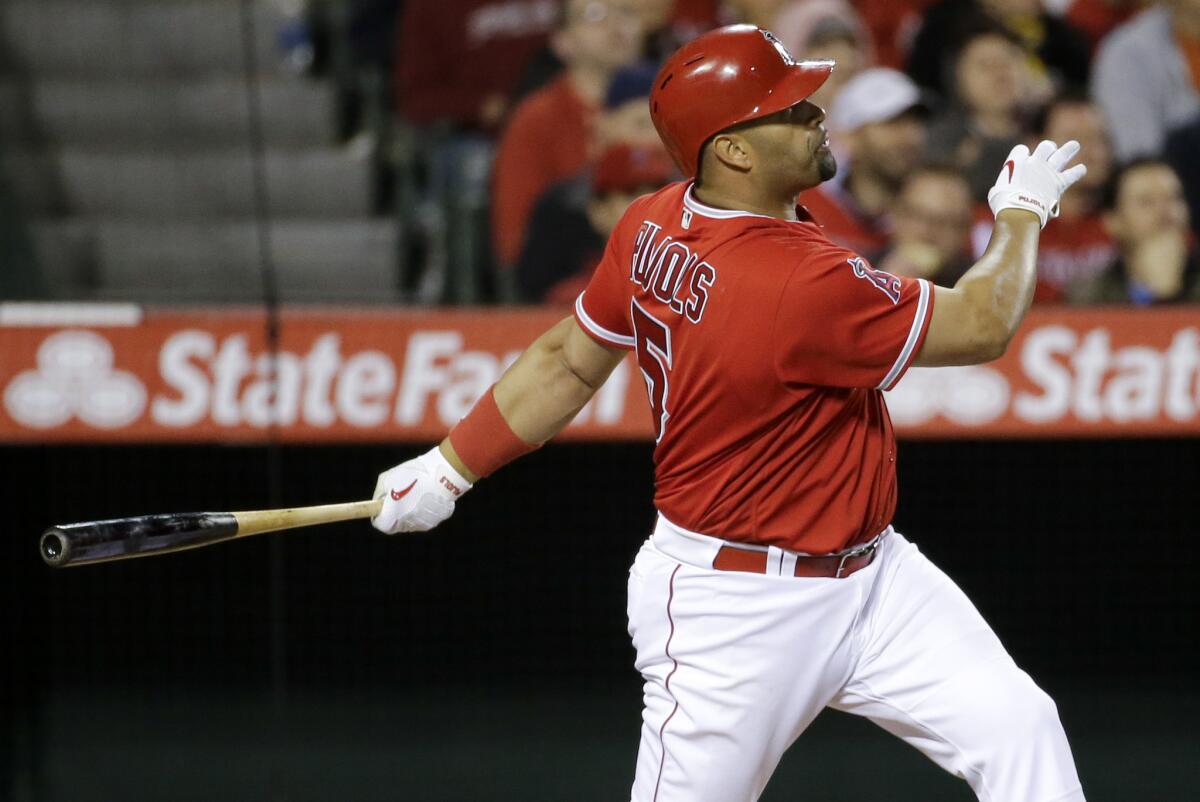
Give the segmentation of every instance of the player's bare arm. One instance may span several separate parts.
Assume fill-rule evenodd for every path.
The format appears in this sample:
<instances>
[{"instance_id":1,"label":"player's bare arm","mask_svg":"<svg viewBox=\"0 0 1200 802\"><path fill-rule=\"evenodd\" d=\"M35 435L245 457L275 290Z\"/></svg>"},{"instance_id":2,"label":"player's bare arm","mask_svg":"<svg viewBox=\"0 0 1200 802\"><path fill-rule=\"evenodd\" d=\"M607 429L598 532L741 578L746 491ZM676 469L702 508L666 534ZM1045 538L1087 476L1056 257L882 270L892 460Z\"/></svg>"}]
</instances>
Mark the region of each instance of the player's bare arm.
<instances>
[{"instance_id":1,"label":"player's bare arm","mask_svg":"<svg viewBox=\"0 0 1200 802\"><path fill-rule=\"evenodd\" d=\"M552 438L572 420L606 380L625 354L624 350L601 346L583 332L573 318L567 317L538 338L504 374L493 389L496 405L509 428L524 442L539 445ZM472 482L480 478L461 460L448 436L441 444L441 450L451 464Z\"/></svg>"},{"instance_id":2,"label":"player's bare arm","mask_svg":"<svg viewBox=\"0 0 1200 802\"><path fill-rule=\"evenodd\" d=\"M989 244L981 259L951 288L936 288L934 306L928 334L913 364L920 366L976 365L1002 356L1030 305L1036 282L1037 247L1041 229L1057 213L1059 197L1087 171L1083 165L1067 166L1080 148L1074 140L1059 147L1046 140L1031 154L1023 144L1013 149L988 197L997 221Z\"/></svg>"},{"instance_id":3,"label":"player's bare arm","mask_svg":"<svg viewBox=\"0 0 1200 802\"><path fill-rule=\"evenodd\" d=\"M565 318L538 338L521 356L439 446L418 457L379 474L373 498L384 500L382 512L371 520L375 527L387 533L427 531L451 516L456 500L480 479L499 466L534 449L561 431L593 396L624 356L624 350L602 346L583 332L573 318Z\"/></svg>"}]
</instances>

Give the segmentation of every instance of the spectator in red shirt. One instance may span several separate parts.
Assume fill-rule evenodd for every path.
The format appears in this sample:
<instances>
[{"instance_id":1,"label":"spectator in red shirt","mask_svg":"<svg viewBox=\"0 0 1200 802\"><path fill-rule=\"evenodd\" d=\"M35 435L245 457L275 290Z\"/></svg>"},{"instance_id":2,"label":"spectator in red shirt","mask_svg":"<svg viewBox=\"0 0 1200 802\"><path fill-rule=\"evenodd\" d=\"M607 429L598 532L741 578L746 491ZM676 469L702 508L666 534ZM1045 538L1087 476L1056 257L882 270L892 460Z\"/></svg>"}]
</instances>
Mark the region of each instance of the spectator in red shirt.
<instances>
[{"instance_id":1,"label":"spectator in red shirt","mask_svg":"<svg viewBox=\"0 0 1200 802\"><path fill-rule=\"evenodd\" d=\"M509 98L531 55L544 45L560 14L556 0L407 0L401 18L396 66L396 103L399 113L411 123L422 124L448 120L461 129L492 131L498 126L508 106Z\"/></svg>"},{"instance_id":2,"label":"spectator in red shirt","mask_svg":"<svg viewBox=\"0 0 1200 802\"><path fill-rule=\"evenodd\" d=\"M1035 293L1035 303L1062 302L1067 285L1098 275L1115 257L1116 249L1103 220L1103 197L1112 173L1113 156L1102 112L1088 97L1081 93L1067 93L1055 99L1035 118L1033 143L1047 138L1057 142L1075 140L1081 144L1080 159L1088 165L1088 172L1061 201L1059 217L1048 223L1042 234L1038 254L1038 282ZM990 212L985 222L982 211L972 237L977 254L981 254L991 233L992 225Z\"/></svg>"},{"instance_id":3,"label":"spectator in red shirt","mask_svg":"<svg viewBox=\"0 0 1200 802\"><path fill-rule=\"evenodd\" d=\"M531 219L529 230L516 271L521 300L570 305L586 286L602 255L608 237L632 201L639 196L659 189L671 180L675 171L660 142L652 146L620 144L605 149L591 173L556 184L539 200Z\"/></svg>"},{"instance_id":4,"label":"spectator in red shirt","mask_svg":"<svg viewBox=\"0 0 1200 802\"><path fill-rule=\"evenodd\" d=\"M494 165L491 195L493 251L498 268L510 269L519 255L528 218L536 199L552 184L571 175L587 163L596 114L614 73L637 60L643 38L638 10L627 0L568 0L562 26L553 36L552 45L567 67L560 76L522 101L515 109L501 137Z\"/></svg>"},{"instance_id":5,"label":"spectator in red shirt","mask_svg":"<svg viewBox=\"0 0 1200 802\"><path fill-rule=\"evenodd\" d=\"M902 73L888 68L873 68L862 72L846 83L833 102L828 118L832 146L837 149L839 162L845 165L836 178L800 195L800 201L833 242L860 253L878 253L886 246L890 229L888 213L905 179L920 161L925 142L925 121L928 109L916 85Z\"/></svg>"},{"instance_id":6,"label":"spectator in red shirt","mask_svg":"<svg viewBox=\"0 0 1200 802\"><path fill-rule=\"evenodd\" d=\"M885 272L915 278L924 278L940 286L952 287L975 261L971 254L969 233L972 221L970 187L963 173L954 166L926 165L918 168L909 175L896 200L893 216L893 233L890 245L886 251L874 257L874 264Z\"/></svg>"}]
</instances>

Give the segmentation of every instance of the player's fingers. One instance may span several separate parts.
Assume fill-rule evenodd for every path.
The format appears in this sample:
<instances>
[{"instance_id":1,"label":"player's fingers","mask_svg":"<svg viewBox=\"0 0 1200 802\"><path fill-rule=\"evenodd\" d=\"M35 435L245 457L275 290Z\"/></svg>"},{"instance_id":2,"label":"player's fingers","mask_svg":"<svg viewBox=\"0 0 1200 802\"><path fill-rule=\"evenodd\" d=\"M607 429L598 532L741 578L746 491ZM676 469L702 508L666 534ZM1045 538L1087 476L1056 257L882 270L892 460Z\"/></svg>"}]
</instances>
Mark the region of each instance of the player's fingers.
<instances>
[{"instance_id":1,"label":"player's fingers","mask_svg":"<svg viewBox=\"0 0 1200 802\"><path fill-rule=\"evenodd\" d=\"M1063 170L1078 153L1080 150L1080 144L1074 140L1070 140L1057 149L1049 158L1048 162L1051 167L1056 170Z\"/></svg>"},{"instance_id":2,"label":"player's fingers","mask_svg":"<svg viewBox=\"0 0 1200 802\"><path fill-rule=\"evenodd\" d=\"M385 500L384 504L381 509L380 513L371 519L372 526L384 534L394 534L397 530L397 518L395 506L389 502Z\"/></svg>"},{"instance_id":3,"label":"player's fingers","mask_svg":"<svg viewBox=\"0 0 1200 802\"><path fill-rule=\"evenodd\" d=\"M1066 170L1061 173L1062 179L1064 183L1064 190L1070 187L1084 176L1087 172L1086 164L1078 164Z\"/></svg>"},{"instance_id":4,"label":"player's fingers","mask_svg":"<svg viewBox=\"0 0 1200 802\"><path fill-rule=\"evenodd\" d=\"M1038 144L1032 154L1032 158L1043 161L1048 160L1051 155L1057 150L1057 145L1052 141L1048 140L1044 140Z\"/></svg>"},{"instance_id":5,"label":"player's fingers","mask_svg":"<svg viewBox=\"0 0 1200 802\"><path fill-rule=\"evenodd\" d=\"M1018 144L1011 150L1006 161L1006 165L1010 162L1018 164L1024 161L1029 155L1029 150L1027 146L1023 144Z\"/></svg>"}]
</instances>

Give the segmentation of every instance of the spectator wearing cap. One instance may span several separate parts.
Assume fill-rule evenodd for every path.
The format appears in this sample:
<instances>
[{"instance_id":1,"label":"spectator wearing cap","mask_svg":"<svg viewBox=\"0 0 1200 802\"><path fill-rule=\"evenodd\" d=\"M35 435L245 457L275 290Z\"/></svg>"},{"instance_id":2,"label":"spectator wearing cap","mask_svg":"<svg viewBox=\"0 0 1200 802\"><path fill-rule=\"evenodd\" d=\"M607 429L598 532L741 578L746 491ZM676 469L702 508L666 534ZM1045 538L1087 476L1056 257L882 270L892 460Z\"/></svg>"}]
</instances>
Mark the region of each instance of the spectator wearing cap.
<instances>
[{"instance_id":1,"label":"spectator wearing cap","mask_svg":"<svg viewBox=\"0 0 1200 802\"><path fill-rule=\"evenodd\" d=\"M1169 134L1200 117L1200 0L1175 0L1169 3L1156 4L1111 33L1099 48L1094 66L1092 92L1107 118L1118 162L1161 154Z\"/></svg>"},{"instance_id":2,"label":"spectator wearing cap","mask_svg":"<svg viewBox=\"0 0 1200 802\"><path fill-rule=\"evenodd\" d=\"M501 270L512 266L519 255L528 218L537 199L548 187L578 171L587 163L596 116L615 73L637 61L641 40L640 20L634 8L623 0L571 0L567 3L563 24L552 39L556 52L568 66L557 79L524 99L514 111L498 145L492 180L492 232L494 257Z\"/></svg>"},{"instance_id":3,"label":"spectator wearing cap","mask_svg":"<svg viewBox=\"0 0 1200 802\"><path fill-rule=\"evenodd\" d=\"M1188 225L1188 211L1179 179L1168 163L1147 157L1131 162L1117 171L1105 196L1105 222L1118 247L1118 257L1099 275L1068 288L1068 299L1075 304L1131 304L1141 306L1167 303L1200 301L1200 263Z\"/></svg>"},{"instance_id":4,"label":"spectator wearing cap","mask_svg":"<svg viewBox=\"0 0 1200 802\"><path fill-rule=\"evenodd\" d=\"M1048 13L1042 0L943 0L928 8L910 51L907 69L910 76L921 86L948 95L954 91L954 49L946 47L959 42L981 27L997 27L1007 32L1019 48L1024 65L1040 99L1046 99L1059 90L1086 87L1089 75L1089 46L1085 36L1062 18Z\"/></svg>"},{"instance_id":5,"label":"spectator wearing cap","mask_svg":"<svg viewBox=\"0 0 1200 802\"><path fill-rule=\"evenodd\" d=\"M987 193L995 180L997 166L1003 163L1011 149L1024 138L1023 114L1027 100L1028 77L1022 52L1018 43L1006 30L994 25L985 25L971 32L961 43L953 64L953 94L950 105L930 126L928 148L930 158L950 161L964 170L972 187L972 195L976 202L985 202Z\"/></svg>"},{"instance_id":6,"label":"spectator wearing cap","mask_svg":"<svg viewBox=\"0 0 1200 802\"><path fill-rule=\"evenodd\" d=\"M1085 94L1074 92L1061 95L1048 105L1035 117L1032 136L1026 143L1032 148L1038 141L1049 139L1055 142L1078 141L1082 147L1078 159L1087 165L1088 171L1060 201L1060 215L1048 223L1040 238L1037 259L1038 277L1034 299L1035 303L1063 302L1065 289L1070 285L1095 276L1112 262L1116 254L1116 247L1103 220L1103 197L1112 174L1112 151L1101 112ZM993 218L989 211L981 210L972 238L976 255L981 255L991 235Z\"/></svg>"},{"instance_id":7,"label":"spectator wearing cap","mask_svg":"<svg viewBox=\"0 0 1200 802\"><path fill-rule=\"evenodd\" d=\"M591 173L556 184L539 200L532 217L527 237L515 270L520 298L526 301L569 305L585 287L602 256L607 238L629 205L636 197L659 189L672 178L675 169L659 143L652 147L624 144L617 144L605 149Z\"/></svg>"},{"instance_id":8,"label":"spectator wearing cap","mask_svg":"<svg viewBox=\"0 0 1200 802\"><path fill-rule=\"evenodd\" d=\"M835 147L844 166L837 177L801 194L800 201L833 241L859 253L877 253L886 246L889 230L888 213L907 175L920 162L925 142L925 120L928 108L915 84L902 73L888 68L873 68L864 71L847 82L835 99L828 117L831 145Z\"/></svg>"},{"instance_id":9,"label":"spectator wearing cap","mask_svg":"<svg viewBox=\"0 0 1200 802\"><path fill-rule=\"evenodd\" d=\"M854 9L842 0L808 0L804 2L790 2L778 13L771 29L789 51L806 60L833 60L837 66L823 85L807 99L826 110L846 82L874 62L873 48L869 34L862 20Z\"/></svg>"},{"instance_id":10,"label":"spectator wearing cap","mask_svg":"<svg viewBox=\"0 0 1200 802\"><path fill-rule=\"evenodd\" d=\"M916 168L906 179L896 200L893 215L893 231L889 247L872 259L877 266L889 273L928 280L940 286L952 287L974 262L970 248L971 200L969 184L960 169L952 166L927 165Z\"/></svg>"}]
</instances>

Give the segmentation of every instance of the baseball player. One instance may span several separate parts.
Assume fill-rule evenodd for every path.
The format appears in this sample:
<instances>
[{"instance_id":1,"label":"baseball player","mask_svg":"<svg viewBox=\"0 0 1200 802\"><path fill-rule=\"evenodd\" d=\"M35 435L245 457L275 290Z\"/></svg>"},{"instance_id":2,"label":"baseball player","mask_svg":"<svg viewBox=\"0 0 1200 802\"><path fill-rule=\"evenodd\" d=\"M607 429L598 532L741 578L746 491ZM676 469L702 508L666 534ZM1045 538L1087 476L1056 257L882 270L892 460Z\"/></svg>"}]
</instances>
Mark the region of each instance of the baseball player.
<instances>
[{"instance_id":1,"label":"baseball player","mask_svg":"<svg viewBox=\"0 0 1200 802\"><path fill-rule=\"evenodd\" d=\"M380 474L375 494L386 501L373 525L387 533L428 530L447 518L473 483L557 434L588 401L630 348L637 354L654 423L656 526L630 568L627 618L645 688L643 722L632 797L635 802L739 802L757 799L785 750L826 706L869 718L969 783L979 799L994 802L1062 802L1084 798L1055 705L1011 659L989 626L957 586L890 525L896 504L896 445L883 395L910 367L983 363L1004 353L1032 299L1039 232L1085 166L1068 167L1078 143L1014 147L988 197L997 221L988 250L951 290L881 272L858 255L832 244L794 199L836 173L820 108L805 100L830 76L831 61L796 62L771 33L743 24L707 33L674 53L656 79L650 103L657 130L687 180L635 201L613 233L602 261L569 317L538 338L437 448Z\"/></svg>"}]
</instances>

